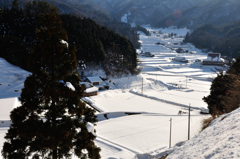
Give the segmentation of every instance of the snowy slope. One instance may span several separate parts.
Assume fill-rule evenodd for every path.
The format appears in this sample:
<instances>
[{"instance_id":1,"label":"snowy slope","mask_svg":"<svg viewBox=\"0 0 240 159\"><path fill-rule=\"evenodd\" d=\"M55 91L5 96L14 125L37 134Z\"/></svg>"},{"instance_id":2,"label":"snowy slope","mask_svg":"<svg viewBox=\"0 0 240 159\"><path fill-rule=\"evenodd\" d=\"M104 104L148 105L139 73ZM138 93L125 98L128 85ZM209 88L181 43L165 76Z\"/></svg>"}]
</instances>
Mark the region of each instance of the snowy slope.
<instances>
[{"instance_id":1,"label":"snowy slope","mask_svg":"<svg viewBox=\"0 0 240 159\"><path fill-rule=\"evenodd\" d=\"M204 158L213 159L233 158L235 159L240 158L240 124L239 126L240 118L240 109L238 109L228 114L224 115L223 115L218 118L212 122L210 126L203 131L198 135L197 135L183 145L184 146L174 148L172 153L166 158L170 159L177 159L175 158L184 159L206 159Z\"/></svg>"},{"instance_id":2,"label":"snowy slope","mask_svg":"<svg viewBox=\"0 0 240 159\"><path fill-rule=\"evenodd\" d=\"M21 90L24 86L24 82L26 78L30 73L15 66L8 63L5 59L1 58L0 59L0 104L1 108L0 115L0 120L2 120L2 123L0 123L0 126L2 126L6 124L6 122L9 124L10 117L9 116L12 109L15 108L20 105L18 98L20 96Z\"/></svg>"},{"instance_id":3,"label":"snowy slope","mask_svg":"<svg viewBox=\"0 0 240 159\"><path fill-rule=\"evenodd\" d=\"M15 66L10 64L5 59L1 58L0 59L0 95L0 99L2 98L17 97L19 96L24 85L24 82L26 78L30 73Z\"/></svg>"},{"instance_id":4,"label":"snowy slope","mask_svg":"<svg viewBox=\"0 0 240 159\"><path fill-rule=\"evenodd\" d=\"M20 95L22 87L23 89L25 79L30 73L15 66L8 63L5 59L1 58L0 59L0 109L0 149L2 149L2 147L4 140L5 133L6 133L10 124L10 117L9 117L11 110L20 105L18 98ZM1 155L0 158L2 158Z\"/></svg>"}]
</instances>

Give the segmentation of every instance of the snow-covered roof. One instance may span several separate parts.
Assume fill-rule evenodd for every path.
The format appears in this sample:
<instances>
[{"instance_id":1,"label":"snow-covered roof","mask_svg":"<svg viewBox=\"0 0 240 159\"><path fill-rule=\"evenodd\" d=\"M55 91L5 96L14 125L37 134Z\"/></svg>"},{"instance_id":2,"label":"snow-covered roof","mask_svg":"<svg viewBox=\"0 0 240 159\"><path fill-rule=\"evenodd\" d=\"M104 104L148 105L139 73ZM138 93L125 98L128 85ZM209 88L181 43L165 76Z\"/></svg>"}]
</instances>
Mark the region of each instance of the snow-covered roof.
<instances>
[{"instance_id":1,"label":"snow-covered roof","mask_svg":"<svg viewBox=\"0 0 240 159\"><path fill-rule=\"evenodd\" d=\"M73 91L75 91L75 87L69 82L66 82L66 86Z\"/></svg>"},{"instance_id":2,"label":"snow-covered roof","mask_svg":"<svg viewBox=\"0 0 240 159\"><path fill-rule=\"evenodd\" d=\"M89 133L91 133L95 136L96 136L95 132L95 128L93 124L89 122L87 122L86 126Z\"/></svg>"},{"instance_id":3,"label":"snow-covered roof","mask_svg":"<svg viewBox=\"0 0 240 159\"><path fill-rule=\"evenodd\" d=\"M97 92L98 91L98 87L93 86L93 87L88 88L84 91L87 93Z\"/></svg>"},{"instance_id":4,"label":"snow-covered roof","mask_svg":"<svg viewBox=\"0 0 240 159\"><path fill-rule=\"evenodd\" d=\"M222 61L224 60L219 57L221 57L221 53L208 53L207 59L203 60L206 61L212 61L219 62L217 61Z\"/></svg>"},{"instance_id":5,"label":"snow-covered roof","mask_svg":"<svg viewBox=\"0 0 240 159\"><path fill-rule=\"evenodd\" d=\"M64 40L60 40L60 43L67 46L68 48L68 43Z\"/></svg>"},{"instance_id":6,"label":"snow-covered roof","mask_svg":"<svg viewBox=\"0 0 240 159\"><path fill-rule=\"evenodd\" d=\"M100 78L96 76L94 77L86 77L88 78L90 82L102 82L102 78L101 80Z\"/></svg>"}]
</instances>

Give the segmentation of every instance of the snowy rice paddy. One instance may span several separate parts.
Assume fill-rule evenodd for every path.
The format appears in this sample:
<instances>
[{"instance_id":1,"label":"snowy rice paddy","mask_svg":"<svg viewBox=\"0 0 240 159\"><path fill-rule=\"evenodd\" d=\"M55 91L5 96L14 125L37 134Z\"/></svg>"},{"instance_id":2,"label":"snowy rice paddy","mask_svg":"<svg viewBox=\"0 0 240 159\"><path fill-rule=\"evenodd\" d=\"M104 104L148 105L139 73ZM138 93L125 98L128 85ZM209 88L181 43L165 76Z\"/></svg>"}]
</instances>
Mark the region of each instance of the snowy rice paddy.
<instances>
[{"instance_id":1,"label":"snowy rice paddy","mask_svg":"<svg viewBox=\"0 0 240 159\"><path fill-rule=\"evenodd\" d=\"M100 153L103 159L140 159L157 158L169 150L169 146L173 146L177 143L188 140L188 106L191 105L191 138L200 132L202 119L209 117L209 115L201 115L199 109L207 106L202 100L203 97L208 95L211 84L211 79L217 75L213 72L214 66L203 66L194 60L199 59L206 59L207 55L188 43L185 47L190 51L197 51L197 54L182 53L178 54L170 49L169 42L174 43L179 42L184 38L163 38L163 37L165 33L177 33L177 35L185 35L188 29L157 29L153 30L149 28L151 32L161 30L163 34L153 33L150 37L140 33L140 39L143 47L137 52L150 52L156 56L152 57L138 56L140 62L139 66L142 70L141 74L134 76L127 76L120 78L112 78L106 83L113 89L100 91L97 96L90 97L86 99L91 102L93 106L102 111L97 113L99 121L96 127L96 132L97 136L95 143L102 149ZM9 126L9 116L11 109L17 106L16 98L20 95L24 80L29 73L7 63L4 59L0 59L0 65L1 69L0 76L0 101L1 109L0 120L3 122L0 126L0 149L4 142L4 136ZM182 63L170 60L180 56L185 57L190 63ZM171 144L169 143L170 123L170 119L172 119L172 133ZM165 46L155 44L156 42L165 43ZM22 77L20 80L16 74Z\"/></svg>"}]
</instances>

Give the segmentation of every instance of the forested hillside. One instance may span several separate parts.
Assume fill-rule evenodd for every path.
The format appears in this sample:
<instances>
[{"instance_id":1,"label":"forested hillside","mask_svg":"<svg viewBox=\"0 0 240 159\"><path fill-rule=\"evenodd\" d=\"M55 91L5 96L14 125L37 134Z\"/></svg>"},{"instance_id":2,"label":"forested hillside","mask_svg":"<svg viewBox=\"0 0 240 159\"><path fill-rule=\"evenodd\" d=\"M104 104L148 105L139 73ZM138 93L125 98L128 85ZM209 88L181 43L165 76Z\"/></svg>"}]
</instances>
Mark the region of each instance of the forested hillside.
<instances>
[{"instance_id":1,"label":"forested hillside","mask_svg":"<svg viewBox=\"0 0 240 159\"><path fill-rule=\"evenodd\" d=\"M217 27L211 24L207 24L200 27L194 30L190 35L185 37L185 42L189 42L194 44L196 47L201 48L207 48L215 52L219 52L223 55L224 55L235 58L239 56L240 52L240 43L239 45L240 37L240 21L237 21L221 27Z\"/></svg>"},{"instance_id":2,"label":"forested hillside","mask_svg":"<svg viewBox=\"0 0 240 159\"><path fill-rule=\"evenodd\" d=\"M162 19L163 18L170 14L173 14L177 9L183 11L196 5L206 1L207 0L200 0L202 1L196 0L90 0L87 2L93 2L106 9L109 13L110 17L114 18L120 21L122 17L126 17L128 23L133 23L141 25L144 24L151 24L151 25L156 22L156 20Z\"/></svg>"},{"instance_id":3,"label":"forested hillside","mask_svg":"<svg viewBox=\"0 0 240 159\"><path fill-rule=\"evenodd\" d=\"M217 26L222 26L235 21L239 20L240 12L239 8L240 6L240 1L236 0L208 0L197 5L182 11L183 12L177 12L173 14L170 14L162 19L158 19L154 25L156 27L164 27L167 25L165 24L178 26L179 28L183 27L187 27L191 29L194 29L208 23L211 23Z\"/></svg>"},{"instance_id":4,"label":"forested hillside","mask_svg":"<svg viewBox=\"0 0 240 159\"><path fill-rule=\"evenodd\" d=\"M49 2L47 3L52 4L57 7L60 14L67 14L74 15L78 17L84 17L89 18L93 20L98 24L104 26L105 26L109 29L124 36L130 40L134 44L135 48L140 48L140 44L138 41L138 37L137 33L133 31L133 29L130 24L124 23L116 20L110 17L110 16L107 9L103 8L99 5L95 3L85 0L80 1L64 0L44 0L44 2ZM11 8L11 5L13 0L0 0L0 7L4 8ZM29 8L29 0L18 0L19 6L19 8L26 8L27 4ZM38 3L36 2L40 0L36 0L32 2L33 4Z\"/></svg>"},{"instance_id":5,"label":"forested hillside","mask_svg":"<svg viewBox=\"0 0 240 159\"><path fill-rule=\"evenodd\" d=\"M82 18L71 15L63 14L61 15L63 28L67 31L70 45L75 44L77 52L77 57L79 61L84 61L85 64L90 63L111 65L104 60L111 59L112 63L115 63L113 67L104 66L110 72L108 75L114 74L114 71L120 72L119 71L132 74L136 72L137 60L135 47L133 45L130 40L104 27L97 24L92 20L88 18ZM41 2L33 1L25 5L24 9L19 8L18 4L13 4L12 9L5 8L1 9L0 16L0 46L2 50L0 56L5 58L11 63L28 70L30 66L27 65L27 60L34 43L37 41L35 34L36 28L40 28L42 25L40 19L41 15L42 15L49 10L50 6L47 2ZM117 69L109 70L109 68L119 68ZM136 32L133 29L132 32Z\"/></svg>"}]
</instances>

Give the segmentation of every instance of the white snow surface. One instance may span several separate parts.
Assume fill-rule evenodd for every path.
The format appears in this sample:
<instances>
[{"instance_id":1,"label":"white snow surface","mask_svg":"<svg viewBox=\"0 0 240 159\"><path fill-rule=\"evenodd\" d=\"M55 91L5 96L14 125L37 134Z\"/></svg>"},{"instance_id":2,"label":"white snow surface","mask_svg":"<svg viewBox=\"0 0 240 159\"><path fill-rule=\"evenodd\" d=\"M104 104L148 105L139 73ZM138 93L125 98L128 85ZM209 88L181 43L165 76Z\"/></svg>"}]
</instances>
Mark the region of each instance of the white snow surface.
<instances>
[{"instance_id":1,"label":"white snow surface","mask_svg":"<svg viewBox=\"0 0 240 159\"><path fill-rule=\"evenodd\" d=\"M172 153L166 159L174 159L178 158L191 159L224 159L231 158L235 159L240 158L240 150L239 152L240 146L240 124L239 126L240 118L240 108L228 114L223 115L212 122L210 126L194 137L189 141L184 144L183 146L174 148Z\"/></svg>"},{"instance_id":2,"label":"white snow surface","mask_svg":"<svg viewBox=\"0 0 240 159\"><path fill-rule=\"evenodd\" d=\"M201 126L202 120L211 116L209 115L201 115L199 112L202 107L206 108L206 104L202 100L203 97L208 95L212 80L216 75L212 70L216 66L203 66L199 63L195 62L196 58L202 60L207 58L207 54L203 53L192 45L188 44L183 46L190 51L196 51L196 54L178 53L170 49L171 45L169 47L155 44L158 42L165 44L172 43L178 43L184 38L162 38L168 33L176 33L179 35L186 35L188 29L153 29L146 27L152 32L152 36L146 36L140 32L140 37L142 48L136 51L151 52L155 57L138 57L142 71L139 75L130 76L126 76L119 78L111 78L104 82L111 88L108 90L99 91L97 96L87 97L81 99L86 101L93 107L100 111L96 114L99 121L94 129L93 123L88 123L88 131L94 133L95 128L97 137L95 141L96 145L101 148L100 156L104 159L149 159L158 158L176 148L169 149L170 120L172 117L172 134L171 147L180 142L187 140L188 134L188 107L191 104L191 136L195 141L194 143L196 154L200 151L204 152L207 156L213 154L216 159L222 152L221 146L225 143L229 143L223 150L232 153L230 156L238 155L237 149L239 144L236 136L238 128L237 124L229 124L229 133L225 133L217 127L218 123L228 122L234 115L230 115L225 119L221 121L218 119L212 124L216 126L212 131L216 130L226 135L225 142L208 140L213 142L200 141L211 133L203 135L201 139L197 139ZM15 101L20 95L26 77L29 73L17 67L11 65L0 57L0 67L2 71L0 73L0 87L1 119L4 123L0 126L0 149L4 142L4 137L10 125L10 111L18 105ZM209 149L203 150L201 146L197 147L197 142L201 142L207 144L215 146L216 150L209 146ZM182 63L170 60L177 57L184 57L190 63ZM182 154L180 149L172 153L174 159L179 156L186 157ZM160 31L164 32L159 36L151 31ZM93 70L93 76L99 76L97 71ZM22 78L18 78L14 73L20 74ZM191 145L186 153L191 153ZM237 114L232 121L237 121ZM207 133L211 129L207 129L203 132ZM230 141L235 141L233 146ZM184 143L184 146L192 141ZM73 154L72 158L76 158Z\"/></svg>"},{"instance_id":3,"label":"white snow surface","mask_svg":"<svg viewBox=\"0 0 240 159\"><path fill-rule=\"evenodd\" d=\"M66 82L66 86L73 91L75 91L75 87L69 82Z\"/></svg>"},{"instance_id":4,"label":"white snow surface","mask_svg":"<svg viewBox=\"0 0 240 159\"><path fill-rule=\"evenodd\" d=\"M124 14L121 18L121 22L127 23L128 20L127 19L128 14Z\"/></svg>"},{"instance_id":5,"label":"white snow surface","mask_svg":"<svg viewBox=\"0 0 240 159\"><path fill-rule=\"evenodd\" d=\"M95 132L95 128L93 124L88 122L87 122L86 126L89 133L91 133L95 136L96 136Z\"/></svg>"},{"instance_id":6,"label":"white snow surface","mask_svg":"<svg viewBox=\"0 0 240 159\"><path fill-rule=\"evenodd\" d=\"M86 93L97 92L98 90L98 88L94 86L92 87L88 88L87 87L85 91Z\"/></svg>"},{"instance_id":7,"label":"white snow surface","mask_svg":"<svg viewBox=\"0 0 240 159\"><path fill-rule=\"evenodd\" d=\"M69 44L64 40L60 40L60 43L66 45L68 47Z\"/></svg>"}]
</instances>

